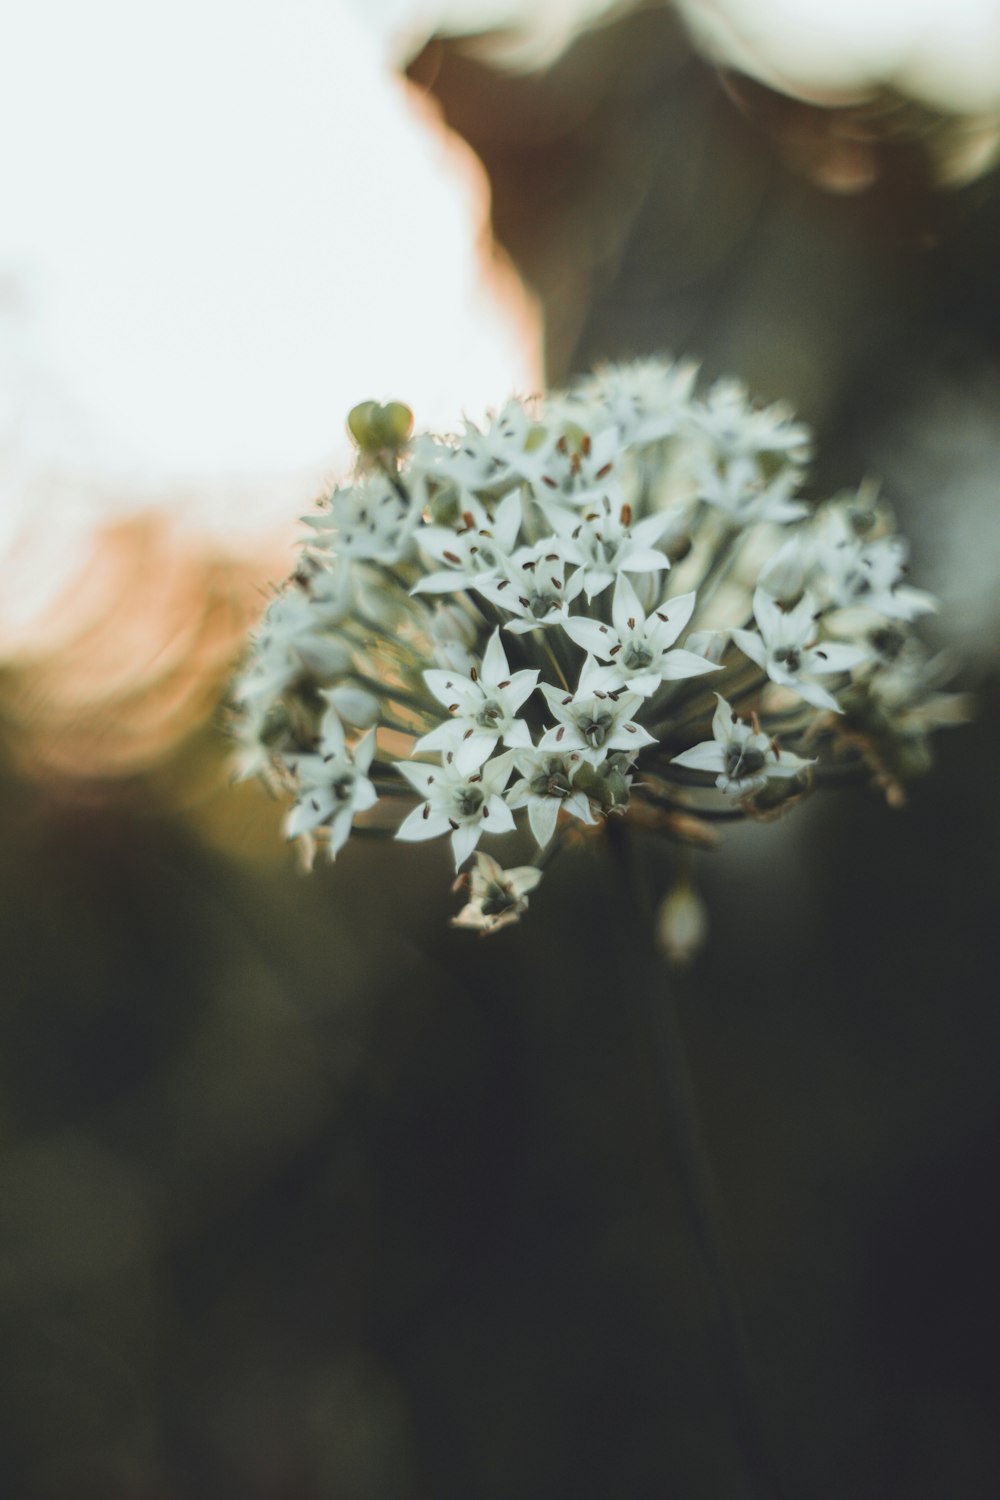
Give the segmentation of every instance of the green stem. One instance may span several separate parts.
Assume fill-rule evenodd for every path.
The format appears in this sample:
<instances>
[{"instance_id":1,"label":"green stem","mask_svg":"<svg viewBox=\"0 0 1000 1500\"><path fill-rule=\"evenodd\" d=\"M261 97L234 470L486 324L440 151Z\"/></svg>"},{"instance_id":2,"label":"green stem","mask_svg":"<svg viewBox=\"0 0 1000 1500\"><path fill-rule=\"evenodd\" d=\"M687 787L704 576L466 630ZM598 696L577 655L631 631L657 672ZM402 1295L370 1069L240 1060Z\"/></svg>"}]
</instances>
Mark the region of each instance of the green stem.
<instances>
[{"instance_id":1,"label":"green stem","mask_svg":"<svg viewBox=\"0 0 1000 1500\"><path fill-rule=\"evenodd\" d=\"M641 795L642 799L663 810L675 812L707 822L742 821L746 815L739 807L719 808L704 808L683 803L652 791L647 787L642 790Z\"/></svg>"},{"instance_id":2,"label":"green stem","mask_svg":"<svg viewBox=\"0 0 1000 1500\"><path fill-rule=\"evenodd\" d=\"M637 931L630 951L639 954L639 977L652 1034L654 1057L701 1267L714 1302L717 1359L726 1385L734 1436L744 1463L751 1494L759 1500L785 1500L785 1490L775 1466L748 1347L740 1304L726 1246L726 1232L717 1185L706 1150L679 1021L654 938L652 909L629 829L620 820L608 820L608 836Z\"/></svg>"}]
</instances>

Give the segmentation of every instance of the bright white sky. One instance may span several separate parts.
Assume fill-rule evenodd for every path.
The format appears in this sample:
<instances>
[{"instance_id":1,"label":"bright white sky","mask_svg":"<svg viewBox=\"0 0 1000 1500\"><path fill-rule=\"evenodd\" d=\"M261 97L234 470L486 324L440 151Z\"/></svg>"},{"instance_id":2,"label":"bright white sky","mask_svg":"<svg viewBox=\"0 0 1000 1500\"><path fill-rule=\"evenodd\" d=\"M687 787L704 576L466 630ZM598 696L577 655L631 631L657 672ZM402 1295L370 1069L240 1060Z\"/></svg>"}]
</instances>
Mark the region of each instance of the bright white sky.
<instances>
[{"instance_id":1,"label":"bright white sky","mask_svg":"<svg viewBox=\"0 0 1000 1500\"><path fill-rule=\"evenodd\" d=\"M486 233L487 189L479 164L457 140L444 138L430 109L390 75L376 39L339 0L32 0L7 16L0 74L0 473L8 529L26 478L53 469L119 493L188 486L205 491L323 469L343 454L343 415L360 398L399 396L415 407L419 422L453 425L463 406L472 412L538 380L538 338L512 276L488 289L476 248Z\"/></svg>"}]
</instances>

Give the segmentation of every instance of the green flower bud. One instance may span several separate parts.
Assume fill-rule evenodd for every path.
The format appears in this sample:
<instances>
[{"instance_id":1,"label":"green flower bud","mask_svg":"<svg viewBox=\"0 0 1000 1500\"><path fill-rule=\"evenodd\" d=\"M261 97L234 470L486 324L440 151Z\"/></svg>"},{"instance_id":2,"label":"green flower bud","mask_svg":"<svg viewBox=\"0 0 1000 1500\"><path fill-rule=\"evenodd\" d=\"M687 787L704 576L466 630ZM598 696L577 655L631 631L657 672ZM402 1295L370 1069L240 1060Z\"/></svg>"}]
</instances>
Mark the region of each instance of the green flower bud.
<instances>
[{"instance_id":1,"label":"green flower bud","mask_svg":"<svg viewBox=\"0 0 1000 1500\"><path fill-rule=\"evenodd\" d=\"M385 405L369 400L356 405L348 415L347 424L350 435L362 452L371 455L387 449L396 450L406 442L412 430L414 413L403 402L391 401Z\"/></svg>"}]
</instances>

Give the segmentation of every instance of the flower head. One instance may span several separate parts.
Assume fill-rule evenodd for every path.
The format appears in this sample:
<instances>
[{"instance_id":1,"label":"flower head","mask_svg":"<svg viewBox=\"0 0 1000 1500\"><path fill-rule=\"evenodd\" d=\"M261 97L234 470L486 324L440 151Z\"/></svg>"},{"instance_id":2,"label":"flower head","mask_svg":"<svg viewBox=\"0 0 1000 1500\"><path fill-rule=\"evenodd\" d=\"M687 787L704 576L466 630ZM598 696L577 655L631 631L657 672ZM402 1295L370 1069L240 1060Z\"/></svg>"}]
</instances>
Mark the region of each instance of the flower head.
<instances>
[{"instance_id":1,"label":"flower head","mask_svg":"<svg viewBox=\"0 0 1000 1500\"><path fill-rule=\"evenodd\" d=\"M809 792L830 774L866 772L886 790L926 762L928 733L962 711L913 635L912 624L933 602L905 580L906 546L867 491L810 507L798 496L810 450L809 433L784 406L760 407L734 382L719 382L700 398L693 366L649 360L609 367L545 402L510 401L480 426L468 421L458 437L411 436L408 407L363 403L351 416L359 453L355 471L309 518L309 537L294 576L269 604L235 688L240 774L258 774L291 798L287 835L338 855L353 830L416 843L445 837L470 894L456 924L489 932L518 919L546 861L613 816L694 843L712 838L709 820L762 815L786 791ZM536 864L504 869L484 844L520 835Z\"/></svg>"}]
</instances>

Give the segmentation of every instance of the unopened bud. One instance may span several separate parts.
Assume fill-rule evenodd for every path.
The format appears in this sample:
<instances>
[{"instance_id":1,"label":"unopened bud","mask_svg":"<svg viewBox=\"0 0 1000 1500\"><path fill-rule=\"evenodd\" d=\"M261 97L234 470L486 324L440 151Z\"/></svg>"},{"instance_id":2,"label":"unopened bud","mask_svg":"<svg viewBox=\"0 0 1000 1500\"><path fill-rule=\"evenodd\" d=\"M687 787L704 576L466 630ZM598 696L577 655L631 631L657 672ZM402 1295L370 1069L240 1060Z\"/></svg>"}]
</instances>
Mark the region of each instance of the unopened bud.
<instances>
[{"instance_id":1,"label":"unopened bud","mask_svg":"<svg viewBox=\"0 0 1000 1500\"><path fill-rule=\"evenodd\" d=\"M397 450L405 444L410 435L413 425L413 413L403 402L391 401L384 405L370 400L356 405L348 415L347 424L350 435L363 453L370 455L386 450Z\"/></svg>"},{"instance_id":2,"label":"unopened bud","mask_svg":"<svg viewBox=\"0 0 1000 1500\"><path fill-rule=\"evenodd\" d=\"M661 904L656 918L656 932L659 945L670 963L685 968L697 957L707 937L709 925L708 912L704 902L688 880L682 878L677 880Z\"/></svg>"}]
</instances>

